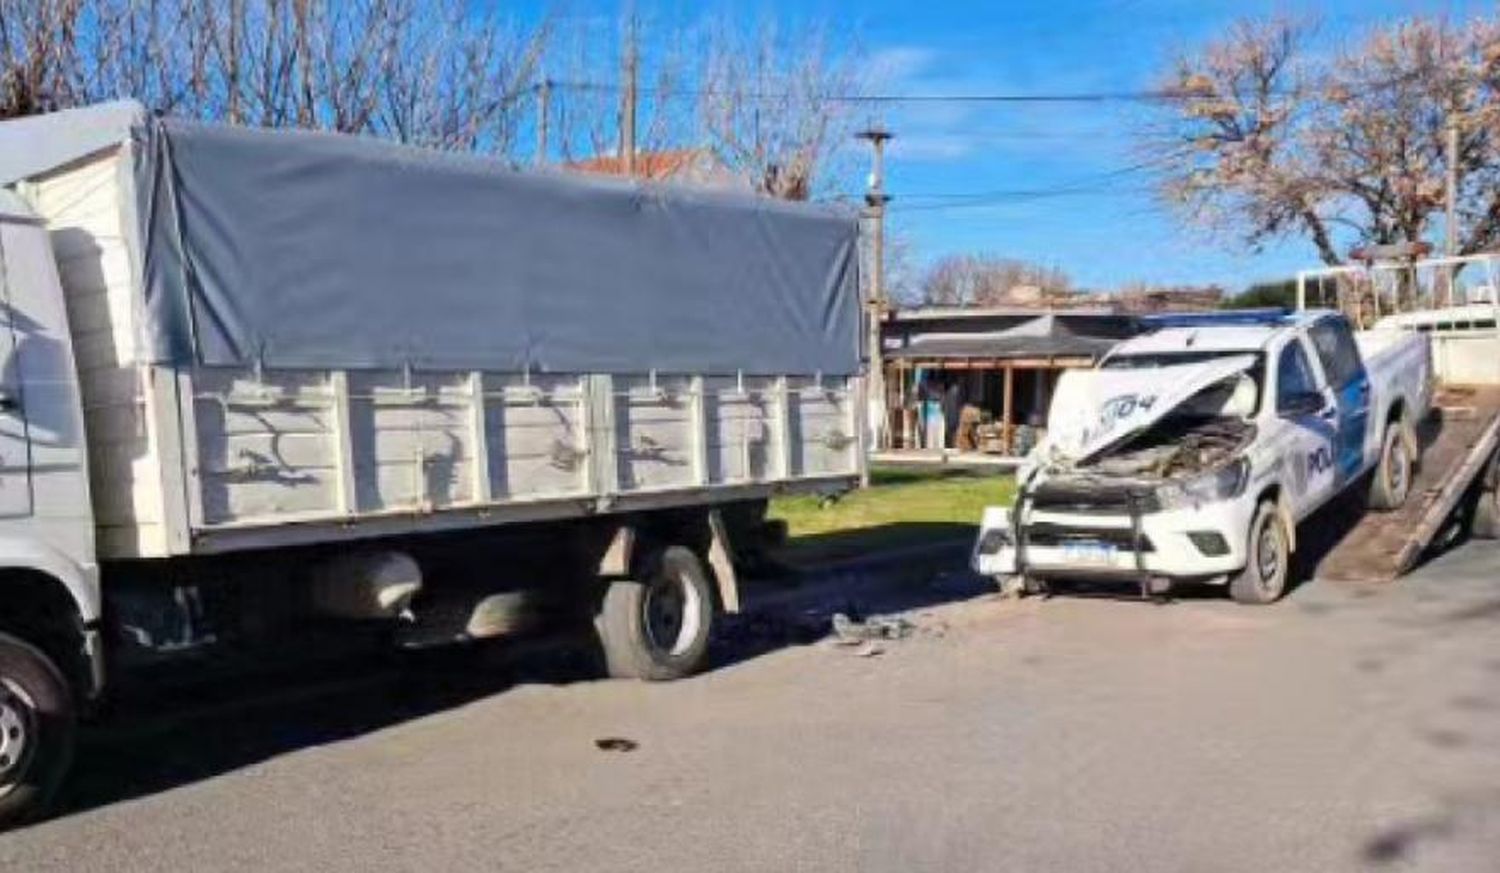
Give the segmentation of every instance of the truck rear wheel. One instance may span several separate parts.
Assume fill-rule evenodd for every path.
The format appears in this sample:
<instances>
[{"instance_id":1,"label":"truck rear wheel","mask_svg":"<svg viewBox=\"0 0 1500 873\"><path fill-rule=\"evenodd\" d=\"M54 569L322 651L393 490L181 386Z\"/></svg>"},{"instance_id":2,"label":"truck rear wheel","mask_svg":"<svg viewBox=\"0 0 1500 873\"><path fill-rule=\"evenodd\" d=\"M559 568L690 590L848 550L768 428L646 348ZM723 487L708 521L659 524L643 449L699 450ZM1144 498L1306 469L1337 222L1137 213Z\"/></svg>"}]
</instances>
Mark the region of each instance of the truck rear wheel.
<instances>
[{"instance_id":1,"label":"truck rear wheel","mask_svg":"<svg viewBox=\"0 0 1500 873\"><path fill-rule=\"evenodd\" d=\"M1229 589L1232 598L1241 604L1262 605L1274 603L1285 593L1290 567L1290 540L1284 518L1272 501L1260 503L1249 530L1246 566L1231 579Z\"/></svg>"},{"instance_id":2,"label":"truck rear wheel","mask_svg":"<svg viewBox=\"0 0 1500 873\"><path fill-rule=\"evenodd\" d=\"M66 774L72 759L76 718L72 694L61 672L43 652L18 638L0 632L0 828L27 820L45 807Z\"/></svg>"},{"instance_id":3,"label":"truck rear wheel","mask_svg":"<svg viewBox=\"0 0 1500 873\"><path fill-rule=\"evenodd\" d=\"M1471 536L1477 539L1493 540L1500 539L1500 491L1492 490L1484 490L1479 495L1471 525Z\"/></svg>"},{"instance_id":4,"label":"truck rear wheel","mask_svg":"<svg viewBox=\"0 0 1500 873\"><path fill-rule=\"evenodd\" d=\"M713 596L705 569L695 553L684 546L669 546L646 559L640 579L624 579L611 582L602 599L594 622L610 676L661 681L686 677L701 668L706 657L714 610Z\"/></svg>"},{"instance_id":5,"label":"truck rear wheel","mask_svg":"<svg viewBox=\"0 0 1500 873\"><path fill-rule=\"evenodd\" d=\"M1374 471L1370 486L1369 505L1375 510L1393 510L1403 505L1410 490L1412 475L1412 460L1401 421L1391 421L1386 427L1382 441L1380 459Z\"/></svg>"},{"instance_id":6,"label":"truck rear wheel","mask_svg":"<svg viewBox=\"0 0 1500 873\"><path fill-rule=\"evenodd\" d=\"M1470 535L1477 539L1500 539L1500 452L1491 460L1481 484L1470 526Z\"/></svg>"}]
</instances>

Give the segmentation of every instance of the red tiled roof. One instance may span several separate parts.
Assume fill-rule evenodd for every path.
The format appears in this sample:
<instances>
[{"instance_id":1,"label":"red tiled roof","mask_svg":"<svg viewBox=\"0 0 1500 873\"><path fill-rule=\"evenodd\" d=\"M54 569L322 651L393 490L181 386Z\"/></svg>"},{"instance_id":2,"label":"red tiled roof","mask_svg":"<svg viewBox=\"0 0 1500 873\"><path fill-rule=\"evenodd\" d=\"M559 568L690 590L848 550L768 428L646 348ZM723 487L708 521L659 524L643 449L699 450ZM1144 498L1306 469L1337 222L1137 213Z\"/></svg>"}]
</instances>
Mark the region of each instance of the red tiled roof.
<instances>
[{"instance_id":1,"label":"red tiled roof","mask_svg":"<svg viewBox=\"0 0 1500 873\"><path fill-rule=\"evenodd\" d=\"M687 148L680 149L638 153L635 157L635 173L637 177L656 180L668 179L688 168L705 154L705 150ZM566 165L567 169L610 175L626 175L623 156L600 156L593 158L571 162Z\"/></svg>"}]
</instances>

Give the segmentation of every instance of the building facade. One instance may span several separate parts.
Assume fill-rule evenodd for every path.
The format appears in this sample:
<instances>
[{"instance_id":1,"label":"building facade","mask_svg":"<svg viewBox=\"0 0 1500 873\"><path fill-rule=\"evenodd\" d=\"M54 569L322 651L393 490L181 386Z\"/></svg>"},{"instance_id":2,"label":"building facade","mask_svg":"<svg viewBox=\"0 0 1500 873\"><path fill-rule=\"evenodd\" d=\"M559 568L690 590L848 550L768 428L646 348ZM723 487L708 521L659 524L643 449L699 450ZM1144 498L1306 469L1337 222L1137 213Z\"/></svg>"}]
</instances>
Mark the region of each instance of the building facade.
<instances>
[{"instance_id":1,"label":"building facade","mask_svg":"<svg viewBox=\"0 0 1500 873\"><path fill-rule=\"evenodd\" d=\"M1069 369L1090 367L1116 343L1141 331L1138 317L1105 308L1076 308L1061 310L953 308L924 308L894 312L883 325L882 344L885 391L882 448L960 450L1006 455L1024 454L1045 431L1046 413L1060 372Z\"/></svg>"}]
</instances>

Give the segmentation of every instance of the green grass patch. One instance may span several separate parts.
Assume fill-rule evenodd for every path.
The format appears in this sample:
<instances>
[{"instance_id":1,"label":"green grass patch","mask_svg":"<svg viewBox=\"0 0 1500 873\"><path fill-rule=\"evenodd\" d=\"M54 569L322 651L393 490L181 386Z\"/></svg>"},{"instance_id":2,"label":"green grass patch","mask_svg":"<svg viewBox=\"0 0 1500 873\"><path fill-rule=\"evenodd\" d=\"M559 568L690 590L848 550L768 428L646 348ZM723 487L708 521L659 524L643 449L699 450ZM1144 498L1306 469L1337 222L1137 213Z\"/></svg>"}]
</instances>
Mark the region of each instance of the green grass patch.
<instances>
[{"instance_id":1,"label":"green grass patch","mask_svg":"<svg viewBox=\"0 0 1500 873\"><path fill-rule=\"evenodd\" d=\"M1014 478L991 471L948 468L878 467L871 470L871 487L851 492L829 505L814 496L779 497L771 502L770 518L787 522L788 542L776 555L789 563L808 563L856 556L876 551L972 536L986 506L1012 502L1014 495Z\"/></svg>"}]
</instances>

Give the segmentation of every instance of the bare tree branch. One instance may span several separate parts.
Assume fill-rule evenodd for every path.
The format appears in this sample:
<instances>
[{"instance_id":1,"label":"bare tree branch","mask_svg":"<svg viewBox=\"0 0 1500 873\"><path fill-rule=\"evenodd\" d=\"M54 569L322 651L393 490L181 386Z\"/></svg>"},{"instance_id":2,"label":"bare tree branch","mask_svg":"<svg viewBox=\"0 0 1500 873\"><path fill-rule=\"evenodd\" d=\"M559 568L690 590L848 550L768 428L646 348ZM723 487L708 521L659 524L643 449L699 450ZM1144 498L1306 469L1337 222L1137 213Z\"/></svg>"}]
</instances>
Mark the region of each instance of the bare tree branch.
<instances>
[{"instance_id":1,"label":"bare tree branch","mask_svg":"<svg viewBox=\"0 0 1500 873\"><path fill-rule=\"evenodd\" d=\"M495 14L474 8L464 0L85 0L0 0L0 114L8 117L120 97L134 97L153 109L190 117L266 126L293 126L377 135L439 148L509 154L548 33L547 21L527 32L504 24Z\"/></svg>"},{"instance_id":2,"label":"bare tree branch","mask_svg":"<svg viewBox=\"0 0 1500 873\"><path fill-rule=\"evenodd\" d=\"M824 28L800 28L789 34L770 18L747 30L725 18L708 23L701 56L706 58L697 113L710 143L726 163L750 178L758 191L786 199L808 199L832 162L849 151L856 121L849 102L830 98L859 92L863 83L855 51L835 51Z\"/></svg>"},{"instance_id":3,"label":"bare tree branch","mask_svg":"<svg viewBox=\"0 0 1500 873\"><path fill-rule=\"evenodd\" d=\"M1190 220L1233 233L1253 248L1272 238L1301 237L1310 241L1327 264L1341 263L1339 244L1385 243L1427 236L1444 206L1445 128L1452 120L1461 130L1459 213L1465 228L1462 251L1480 251L1500 243L1500 139L1500 23L1490 17L1455 26L1439 18L1417 18L1377 29L1360 42L1332 56L1317 59L1304 51L1306 28L1288 20L1238 24L1227 37L1180 61L1167 85L1184 96L1145 130L1148 147L1189 144L1193 151L1169 163L1161 193ZM1353 231L1335 237L1335 227Z\"/></svg>"},{"instance_id":4,"label":"bare tree branch","mask_svg":"<svg viewBox=\"0 0 1500 873\"><path fill-rule=\"evenodd\" d=\"M995 306L1018 302L1023 298L1028 303L1064 297L1073 292L1072 281L1066 273L1059 269L991 255L973 255L961 254L944 257L929 267L920 282L920 295L922 303L945 306Z\"/></svg>"}]
</instances>

